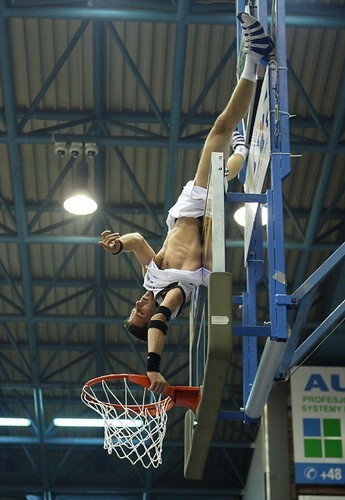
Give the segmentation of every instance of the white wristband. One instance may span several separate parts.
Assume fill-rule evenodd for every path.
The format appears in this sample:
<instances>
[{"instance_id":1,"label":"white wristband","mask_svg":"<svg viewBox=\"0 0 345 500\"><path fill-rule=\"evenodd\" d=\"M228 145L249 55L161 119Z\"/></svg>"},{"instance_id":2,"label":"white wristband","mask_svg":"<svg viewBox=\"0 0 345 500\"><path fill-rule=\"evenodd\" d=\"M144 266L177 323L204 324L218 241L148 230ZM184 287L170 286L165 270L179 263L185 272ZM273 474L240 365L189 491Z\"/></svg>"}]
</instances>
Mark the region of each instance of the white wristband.
<instances>
[{"instance_id":1,"label":"white wristband","mask_svg":"<svg viewBox=\"0 0 345 500\"><path fill-rule=\"evenodd\" d=\"M240 154L246 161L246 159L248 155L249 150L247 146L243 145L237 145L234 150L235 155L236 154Z\"/></svg>"}]
</instances>

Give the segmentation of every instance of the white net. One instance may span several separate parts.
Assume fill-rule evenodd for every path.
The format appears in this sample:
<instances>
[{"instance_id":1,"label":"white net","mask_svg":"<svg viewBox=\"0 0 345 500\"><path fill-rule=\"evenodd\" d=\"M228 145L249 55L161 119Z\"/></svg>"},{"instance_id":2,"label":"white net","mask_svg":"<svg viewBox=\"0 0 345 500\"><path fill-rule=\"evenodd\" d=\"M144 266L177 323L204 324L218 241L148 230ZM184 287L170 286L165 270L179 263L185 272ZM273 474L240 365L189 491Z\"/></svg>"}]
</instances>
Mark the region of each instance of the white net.
<instances>
[{"instance_id":1,"label":"white net","mask_svg":"<svg viewBox=\"0 0 345 500\"><path fill-rule=\"evenodd\" d=\"M128 458L133 465L139 462L146 468L152 466L156 468L162 463L162 451L167 422L167 410L171 401L170 397L156 396L145 388L135 386L135 389L130 388L126 379L117 380L113 388L108 381L102 380L97 389L88 385L87 393L83 390L81 397L84 403L95 411L102 417L104 426L104 447L110 455L114 450L118 458Z\"/></svg>"}]
</instances>

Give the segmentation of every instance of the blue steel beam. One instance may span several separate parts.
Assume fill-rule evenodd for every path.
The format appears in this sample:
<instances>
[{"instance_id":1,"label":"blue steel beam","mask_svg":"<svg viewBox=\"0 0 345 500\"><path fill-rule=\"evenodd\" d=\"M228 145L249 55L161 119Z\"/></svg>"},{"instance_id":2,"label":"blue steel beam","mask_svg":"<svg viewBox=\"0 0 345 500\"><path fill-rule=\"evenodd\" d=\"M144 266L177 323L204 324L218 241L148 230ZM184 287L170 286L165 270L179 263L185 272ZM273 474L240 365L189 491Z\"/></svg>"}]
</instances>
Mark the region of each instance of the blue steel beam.
<instances>
[{"instance_id":1,"label":"blue steel beam","mask_svg":"<svg viewBox=\"0 0 345 500\"><path fill-rule=\"evenodd\" d=\"M81 388L85 381L81 377L85 376L85 373L89 370L92 365L91 363L92 359L97 352L96 346L95 348L90 348L90 350L77 356L71 361L61 366L57 369L53 371L51 370L46 376L45 381L50 380L48 379L53 378L69 369L74 366L78 366L78 374L79 376L77 380ZM81 369L83 361L85 361L83 370Z\"/></svg>"},{"instance_id":2,"label":"blue steel beam","mask_svg":"<svg viewBox=\"0 0 345 500\"><path fill-rule=\"evenodd\" d=\"M31 116L31 120L39 120L47 122L51 121L56 122L63 122L62 125L68 128L95 121L94 109L90 110L74 110L52 109L47 108L45 109L36 109ZM159 123L155 113L132 111L134 112L122 111L116 115L116 124L134 123L143 124L155 124ZM217 115L212 113L194 114L189 111L188 113L181 113L181 122L187 121L191 124L211 126L217 117ZM299 117L294 117L290 124L290 128L315 128L316 124L314 120L309 117ZM323 129L329 129L332 124L332 119L320 116L318 121ZM114 113L111 111L104 111L102 116L97 118L105 122L114 120ZM21 120L26 113L27 108L16 107L16 116ZM160 112L165 122L170 123L170 112ZM229 51L224 54L224 59L230 58L231 45ZM193 105L193 109L199 105L196 101ZM45 132L47 128L42 129L37 129L41 132ZM4 113L4 109L0 107L0 113ZM6 135L0 133L0 137L6 137ZM212 85L213 81L209 81L208 85Z\"/></svg>"},{"instance_id":3,"label":"blue steel beam","mask_svg":"<svg viewBox=\"0 0 345 500\"><path fill-rule=\"evenodd\" d=\"M186 0L178 3L178 22L176 27L175 42L171 103L171 114L168 145L168 149L166 175L166 182L164 198L165 202L164 209L166 215L175 201L175 194L173 188L176 184L177 167L178 157L177 144L180 138L181 118L181 113L184 83L186 49L188 26L182 22L189 13L190 5L190 0ZM164 238L164 234L162 234L162 239Z\"/></svg>"},{"instance_id":4,"label":"blue steel beam","mask_svg":"<svg viewBox=\"0 0 345 500\"><path fill-rule=\"evenodd\" d=\"M298 216L296 212L296 210L292 210L288 202L284 196L283 194L283 206L284 210L293 224L302 242L304 239L305 235L301 226L298 220ZM309 216L309 211L308 213L308 218Z\"/></svg>"},{"instance_id":5,"label":"blue steel beam","mask_svg":"<svg viewBox=\"0 0 345 500\"><path fill-rule=\"evenodd\" d=\"M155 10L141 9L129 9L107 8L101 9L93 7L92 9L83 6L66 8L57 6L52 7L40 6L35 5L27 7L16 7L14 6L4 7L1 14L6 18L17 17L44 19L67 19L117 21L136 21L141 22L178 23L178 13ZM287 26L295 26L313 28L335 28L340 29L345 27L345 20L340 8L327 5L322 12L319 8L315 16L313 11L301 14L293 12L293 7L290 9L292 12L287 14L285 21ZM235 15L229 15L228 5L223 11L219 12L205 8L204 13L191 13L180 22L187 24L230 25L236 24ZM271 20L269 16L269 23Z\"/></svg>"},{"instance_id":6,"label":"blue steel beam","mask_svg":"<svg viewBox=\"0 0 345 500\"><path fill-rule=\"evenodd\" d=\"M323 224L327 221L328 221L332 219L332 213L334 213L335 209L336 206L345 192L345 180L342 185L340 185L337 192L334 197L332 201L329 205L326 210L321 216L319 223L319 227L322 228Z\"/></svg>"},{"instance_id":7,"label":"blue steel beam","mask_svg":"<svg viewBox=\"0 0 345 500\"><path fill-rule=\"evenodd\" d=\"M82 279L78 278L74 279L65 278L56 280L55 287L61 287L66 288L70 287L75 288L80 288L91 287L95 285L93 278L89 279ZM113 287L120 289L133 288L137 286L135 280L116 280L116 284L114 283L107 283L107 287L111 292ZM32 286L45 287L49 284L51 278L46 278L36 277L32 276ZM13 282L17 285L22 284L22 280L20 276L16 278L13 278ZM0 286L6 286L6 281L0 277Z\"/></svg>"},{"instance_id":8,"label":"blue steel beam","mask_svg":"<svg viewBox=\"0 0 345 500\"><path fill-rule=\"evenodd\" d=\"M3 196L3 195L0 194L0 207L1 205L3 209L6 214L9 218L15 229L16 225L16 219L13 212L13 209L11 209L11 204L7 202Z\"/></svg>"},{"instance_id":9,"label":"blue steel beam","mask_svg":"<svg viewBox=\"0 0 345 500\"><path fill-rule=\"evenodd\" d=\"M54 287L55 280L59 278L62 274L68 265L71 260L75 255L79 248L79 245L74 245L68 253L56 272L52 278L49 285L43 292L39 298L34 306L36 312L44 302L51 291ZM93 225L94 221L94 215L86 224L82 234L87 234Z\"/></svg>"},{"instance_id":10,"label":"blue steel beam","mask_svg":"<svg viewBox=\"0 0 345 500\"><path fill-rule=\"evenodd\" d=\"M13 362L13 360L1 352L0 353L0 358L2 362L1 364L1 368L4 373L5 369L5 366L10 366L14 373L17 378L20 374L26 380L30 380L31 378L31 371L29 366L29 372L25 372L22 368L20 364ZM18 351L18 349L15 350Z\"/></svg>"},{"instance_id":11,"label":"blue steel beam","mask_svg":"<svg viewBox=\"0 0 345 500\"><path fill-rule=\"evenodd\" d=\"M79 446L92 447L102 447L104 442L103 438L93 437L72 437L56 436L56 437L47 437L47 446L55 447L75 444ZM0 436L0 444L9 444L18 445L20 448L21 443L28 445L32 445L37 444L37 438L26 436ZM211 443L211 449L225 448L230 449L250 449L253 445L252 441L239 442L225 441L220 441ZM173 440L164 440L164 447L183 448L184 444L181 440L171 441Z\"/></svg>"},{"instance_id":12,"label":"blue steel beam","mask_svg":"<svg viewBox=\"0 0 345 500\"><path fill-rule=\"evenodd\" d=\"M56 134L53 138L53 134L33 133L28 134L19 134L15 140L16 144L40 144L53 145L54 142L98 142L96 143L103 146L122 147L141 147L164 148L169 146L169 138L161 136L151 137L138 137L104 134ZM330 154L332 155L345 153L345 142L340 142L333 146L328 143L324 143L314 140L306 140L305 138L298 140L292 138L291 145L293 148L294 153L309 152ZM193 137L181 138L175 142L177 148L186 149L199 149L203 146L205 137L210 128L204 130L203 137ZM9 143L9 138L7 134L5 135L0 135L0 143Z\"/></svg>"},{"instance_id":13,"label":"blue steel beam","mask_svg":"<svg viewBox=\"0 0 345 500\"><path fill-rule=\"evenodd\" d=\"M292 331L287 343L287 347L280 366L278 370L281 378L285 378L289 372L291 365L291 361L293 358L295 363L297 359L302 359L302 356L306 354L308 348L324 336L338 320L331 322L331 318L336 318L332 313L324 322L322 327L318 326L303 345L305 347L296 350L302 330L305 326L309 312L313 304L314 298L322 282L335 268L338 269L345 257L345 242L291 295L291 299L296 301L296 306L298 306L298 311L292 326ZM334 304L334 309L337 304Z\"/></svg>"},{"instance_id":14,"label":"blue steel beam","mask_svg":"<svg viewBox=\"0 0 345 500\"><path fill-rule=\"evenodd\" d=\"M41 477L42 483L45 489L49 483L47 469L47 458L44 437L44 421L42 413L40 388L40 378L38 362L39 359L35 328L32 319L34 312L32 293L31 275L30 271L31 267L29 254L27 245L25 241L27 235L25 201L23 179L21 167L19 147L16 143L16 125L15 106L14 85L12 77L11 54L7 21L4 17L0 16L0 61L3 95L5 103L5 112L8 135L10 139L9 146L9 155L11 164L12 186L15 202L16 219L19 238L18 245L23 285L23 295L25 306L26 333L30 349L30 362L34 400L36 401L36 418L38 429ZM5 1L1 0L0 5L0 11L5 7Z\"/></svg>"},{"instance_id":15,"label":"blue steel beam","mask_svg":"<svg viewBox=\"0 0 345 500\"><path fill-rule=\"evenodd\" d=\"M291 368L296 365L302 363L306 356L315 347L321 344L323 340L339 326L345 319L345 298L340 305L334 309L334 310L296 350L291 360Z\"/></svg>"},{"instance_id":16,"label":"blue steel beam","mask_svg":"<svg viewBox=\"0 0 345 500\"><path fill-rule=\"evenodd\" d=\"M311 276L307 278L304 282L291 296L295 298L299 301L313 288L319 284L329 273L345 259L345 243L341 244L333 254L325 261L323 263Z\"/></svg>"},{"instance_id":17,"label":"blue steel beam","mask_svg":"<svg viewBox=\"0 0 345 500\"><path fill-rule=\"evenodd\" d=\"M336 100L337 106L335 113L332 129L330 133L330 138L328 143L329 153L327 153L324 159L315 194L304 241L305 249L301 254L295 275L295 279L293 288L296 289L303 281L310 257L310 248L316 238L316 234L320 228L319 225L320 217L325 197L331 177L332 167L336 157L331 153L337 145L340 139L344 129L345 117L345 70L343 67L343 76L339 81L343 83L338 96Z\"/></svg>"},{"instance_id":18,"label":"blue steel beam","mask_svg":"<svg viewBox=\"0 0 345 500\"><path fill-rule=\"evenodd\" d=\"M301 334L306 325L308 316L318 289L316 286L314 289L310 290L308 294L304 296L302 301L299 306L298 311L293 321L293 322L288 323L292 325L291 334L288 339L285 351L277 371L276 379L285 379L289 376L290 370L290 362L299 342Z\"/></svg>"},{"instance_id":19,"label":"blue steel beam","mask_svg":"<svg viewBox=\"0 0 345 500\"><path fill-rule=\"evenodd\" d=\"M306 105L309 112L316 126L319 130L325 141L329 140L329 135L326 129L322 123L320 117L318 116L316 111L306 92L303 87L300 80L294 71L292 67L288 61L288 73L289 77L293 82L298 92L301 96Z\"/></svg>"},{"instance_id":20,"label":"blue steel beam","mask_svg":"<svg viewBox=\"0 0 345 500\"><path fill-rule=\"evenodd\" d=\"M122 325L127 316L107 316L85 315L82 318L79 314L69 315L64 314L56 315L50 315L41 316L37 315L33 316L32 321L35 324L62 324L66 323L75 324L94 324L98 322L107 325ZM25 316L20 314L4 313L0 315L3 322L12 322L25 323ZM269 332L269 327L261 326L254 327L248 327L248 331L254 336L267 336ZM239 334L241 336L245 335L246 331L244 327L240 326L239 322L233 321L235 334ZM188 325L188 318L177 318L174 322L174 326L184 326ZM319 324L314 321L306 324L308 328L316 328ZM21 346L22 350L24 347L22 344Z\"/></svg>"},{"instance_id":21,"label":"blue steel beam","mask_svg":"<svg viewBox=\"0 0 345 500\"><path fill-rule=\"evenodd\" d=\"M49 350L51 354L47 362L41 371L41 381L47 381L51 375L52 368L55 361L58 357L64 350L66 344L78 324L68 325L66 333L61 339L58 344L51 346ZM93 295L89 295L88 299L84 303L79 312L80 317L87 314L87 310L93 299ZM90 350L90 346L88 346L88 350Z\"/></svg>"},{"instance_id":22,"label":"blue steel beam","mask_svg":"<svg viewBox=\"0 0 345 500\"><path fill-rule=\"evenodd\" d=\"M93 315L82 316L81 318L79 314L71 315L42 315L44 316L33 314L29 324L34 325L37 323L57 323L55 324L68 323L73 324L77 323L82 324L94 324L98 323L105 324L118 324L122 325L127 316L108 317ZM3 313L1 316L1 320L5 322L18 322L25 323L27 320L27 316L22 314ZM178 318L174 321L174 325L186 325L186 319Z\"/></svg>"},{"instance_id":23,"label":"blue steel beam","mask_svg":"<svg viewBox=\"0 0 345 500\"><path fill-rule=\"evenodd\" d=\"M75 222L80 222L80 216L71 216L69 218L53 224L49 224L48 226L45 226L35 231L30 232L34 235L37 234L44 234L50 232L54 232L54 230L63 228L70 224L77 223ZM61 212L65 215L62 211L61 209Z\"/></svg>"},{"instance_id":24,"label":"blue steel beam","mask_svg":"<svg viewBox=\"0 0 345 500\"><path fill-rule=\"evenodd\" d=\"M125 218L118 215L117 213L117 209L112 207L110 208L112 209L105 209L104 212L105 212L108 219L114 219L117 223L121 223L131 227L132 230L135 231L143 232L143 226L139 224L137 224ZM158 234L151 231L146 228L145 229L145 237L158 238L159 236ZM146 210L143 214L147 214Z\"/></svg>"},{"instance_id":25,"label":"blue steel beam","mask_svg":"<svg viewBox=\"0 0 345 500\"><path fill-rule=\"evenodd\" d=\"M103 210L108 219L114 219L119 222L135 228L135 230L142 230L143 228L124 217L118 214L146 214L148 210L142 205L113 205L109 206L102 204ZM285 219L293 219L294 226L299 225L299 221L309 219L310 214L307 209L294 209L294 213L284 199L284 215ZM343 224L345 219L345 211L335 208L332 203L332 210L328 210L323 209L321 215L321 220L338 221ZM46 233L60 227L74 223L81 218L78 216L70 216L67 220L47 226L30 234L35 235ZM62 211L61 204L53 201L45 205L43 212L48 213L56 213ZM27 202L26 207L27 213L31 212L35 212L39 210L41 206L39 202ZM158 216L163 216L164 207L161 205L155 205L152 209L153 213ZM146 229L145 234L150 238L157 238L159 235ZM303 231L299 229L300 238L295 238L296 241L303 241L302 234L304 235ZM6 233L15 236L16 232L7 228ZM12 201L7 204L11 208L14 206ZM240 236L240 231L238 228L238 233Z\"/></svg>"},{"instance_id":26,"label":"blue steel beam","mask_svg":"<svg viewBox=\"0 0 345 500\"><path fill-rule=\"evenodd\" d=\"M162 230L161 224L155 213L153 212L145 194L142 189L135 177L126 160L122 152L119 147L114 145L112 148L114 154L118 159L120 163L121 167L129 178L133 186L134 191L137 193L147 210L147 212L151 217L153 221L159 232ZM138 147L138 143L136 142L134 147ZM103 128L106 132L106 130L103 124Z\"/></svg>"},{"instance_id":27,"label":"blue steel beam","mask_svg":"<svg viewBox=\"0 0 345 500\"><path fill-rule=\"evenodd\" d=\"M103 22L99 21L94 21L92 26L93 32L93 96L94 106L97 123L99 123L105 108L105 67L104 63L105 59L105 26ZM100 292L100 288L104 279L105 261L105 252L101 253L98 248L94 253L94 264L96 289L95 292L95 311L97 315L105 315L105 306L103 298ZM98 155L93 159L96 198L98 203L98 210L104 210L101 206L102 202L105 198L105 194L106 186L104 162L105 162L104 148L100 147ZM96 349L95 360L95 370L96 374L105 373L104 363L104 359L101 353L104 348L104 325L96 323L95 328L96 341L95 344ZM100 236L100 234L104 228L102 219L98 216L95 220L95 233Z\"/></svg>"},{"instance_id":28,"label":"blue steel beam","mask_svg":"<svg viewBox=\"0 0 345 500\"><path fill-rule=\"evenodd\" d=\"M18 305L21 309L25 307L25 304L22 296L19 292L17 287L12 278L8 272L1 259L0 261L0 271L1 273L4 277L7 283L10 287L12 290L13 295L16 299Z\"/></svg>"},{"instance_id":29,"label":"blue steel beam","mask_svg":"<svg viewBox=\"0 0 345 500\"><path fill-rule=\"evenodd\" d=\"M53 233L55 229L60 229L68 225L72 224L76 222L80 222L80 214L75 216L70 216L69 218L56 223L45 226L36 231L32 231L30 235L42 235L50 232ZM142 232L143 228L142 225L139 225L123 217L119 216L115 213L113 213L117 211L113 209L103 211L108 215L107 219L113 219L120 223L124 224L130 227L133 231L137 231ZM145 234L148 238L156 238L158 237L157 233L152 232L146 229ZM5 233L15 234L15 232L5 230ZM62 210L61 206L59 211L66 215ZM41 212L39 208L37 211ZM137 213L132 211L131 213ZM144 213L147 214L146 210Z\"/></svg>"},{"instance_id":30,"label":"blue steel beam","mask_svg":"<svg viewBox=\"0 0 345 500\"><path fill-rule=\"evenodd\" d=\"M36 310L37 315L38 314L46 314L47 312L52 310L58 307L63 304L67 304L69 302L73 301L78 298L84 295L88 295L90 292L94 292L96 287L93 284L92 286L84 288L72 294L67 296L64 298L49 304L49 305L41 309Z\"/></svg>"},{"instance_id":31,"label":"blue steel beam","mask_svg":"<svg viewBox=\"0 0 345 500\"><path fill-rule=\"evenodd\" d=\"M18 304L14 302L3 294L4 293L0 293L0 297L6 304L10 305L13 309L19 311L17 312L23 313L23 308L18 305Z\"/></svg>"},{"instance_id":32,"label":"blue steel beam","mask_svg":"<svg viewBox=\"0 0 345 500\"><path fill-rule=\"evenodd\" d=\"M130 350L136 354L137 362L135 369L130 370L131 373L140 371L139 367L142 367L142 371L145 371L146 361L144 361L143 357L138 345L132 341L129 335L126 334L127 346ZM101 288L103 300L107 302L110 307L112 313L111 316L115 317L119 317L119 313L115 308L110 298L113 295L119 296L108 288L105 290ZM128 300L126 302L130 306L129 311L133 306L133 302ZM106 355L110 357L110 352L107 347L106 351ZM110 371L113 372L112 368ZM138 290L138 285L136 287ZM123 323L120 325L123 326Z\"/></svg>"},{"instance_id":33,"label":"blue steel beam","mask_svg":"<svg viewBox=\"0 0 345 500\"><path fill-rule=\"evenodd\" d=\"M181 116L181 120L180 135L189 123L193 123L194 115L196 111L205 98L212 86L219 76L224 67L234 52L236 47L236 39L234 39L220 61L199 95L191 107L189 111L182 121L182 113ZM210 126L212 126L216 118L216 115L211 123L210 121Z\"/></svg>"},{"instance_id":34,"label":"blue steel beam","mask_svg":"<svg viewBox=\"0 0 345 500\"><path fill-rule=\"evenodd\" d=\"M83 342L71 343L64 342L67 338L67 331L61 341L52 343L46 342L41 342L40 347L41 351L45 351L54 350L60 346L60 344L64 343L62 351L67 353L72 352L90 351L90 343ZM106 348L109 352L120 353L130 352L128 346L124 344L119 344L117 341L110 344L108 343ZM30 377L28 376L24 379L27 381L26 385L21 381L17 380L12 384L8 381L2 386L11 389L18 388L31 387ZM15 351L19 347L25 354L29 348L27 344L23 342L17 342L17 345L8 345L7 347L8 351ZM169 354L175 352L175 346L167 345L166 349ZM74 380L71 389L80 388L79 382ZM188 354L188 348L186 344L181 351L181 354ZM186 318L185 326L188 326L188 321ZM46 384L42 379L42 387ZM6 397L2 397L2 401L6 401ZM50 402L56 402L49 399ZM4 379L2 376L2 383ZM30 401L32 403L31 398Z\"/></svg>"},{"instance_id":35,"label":"blue steel beam","mask_svg":"<svg viewBox=\"0 0 345 500\"><path fill-rule=\"evenodd\" d=\"M76 159L72 157L69 159L52 186L50 188L46 197L39 207L32 219L28 225L28 232L30 233L40 218L47 204L52 200L55 193L60 187L62 182L75 163ZM91 125L87 131L88 135L92 133L94 129L94 125ZM54 137L52 136L52 142L54 141ZM94 140L90 139L90 142L94 142ZM62 207L61 205L61 210L63 210Z\"/></svg>"},{"instance_id":36,"label":"blue steel beam","mask_svg":"<svg viewBox=\"0 0 345 500\"><path fill-rule=\"evenodd\" d=\"M51 243L55 245L66 244L84 245L88 244L95 245L100 241L98 236L82 236L77 235L73 236L63 235L59 236L47 235L27 235L23 240L28 244L44 244ZM310 251L335 251L339 245L337 242L316 242L309 247ZM286 250L303 250L306 248L304 242L290 240L292 241L286 241L284 246ZM244 244L242 239L226 239L225 244L226 248L243 248ZM18 243L21 237L17 235L6 235L0 234L0 243ZM148 242L153 246L159 246L161 243L161 239L157 237L158 238L148 238ZM267 243L264 241L264 248L267 248Z\"/></svg>"},{"instance_id":37,"label":"blue steel beam","mask_svg":"<svg viewBox=\"0 0 345 500\"><path fill-rule=\"evenodd\" d=\"M36 212L32 218L28 225L28 232L31 233L34 227L40 218L46 207L52 200L55 193L60 187L63 180L71 169L75 161L75 158L70 158L60 173L58 177L51 188L50 188L48 193L46 197L43 202L38 205Z\"/></svg>"},{"instance_id":38,"label":"blue steel beam","mask_svg":"<svg viewBox=\"0 0 345 500\"><path fill-rule=\"evenodd\" d=\"M38 104L44 96L50 86L57 76L60 70L70 55L82 36L89 23L88 21L82 23L78 29L65 50L58 61L40 90L32 102L29 108L24 116L18 126L17 132L22 131L31 115L36 108L37 108Z\"/></svg>"},{"instance_id":39,"label":"blue steel beam","mask_svg":"<svg viewBox=\"0 0 345 500\"><path fill-rule=\"evenodd\" d=\"M149 103L151 108L165 132L168 133L168 126L166 121L163 115L159 109L150 91L146 85L140 73L138 68L133 61L129 53L124 45L113 24L108 24L110 31L111 36L115 42L121 53L125 61L129 67L133 74L139 87L142 91L147 99Z\"/></svg>"},{"instance_id":40,"label":"blue steel beam","mask_svg":"<svg viewBox=\"0 0 345 500\"><path fill-rule=\"evenodd\" d=\"M338 273L333 277L333 286L332 288L333 292L332 297L329 304L329 310L334 310L335 308L340 302L345 295L345 264L343 264L340 269ZM332 282L331 285L332 287Z\"/></svg>"},{"instance_id":41,"label":"blue steel beam","mask_svg":"<svg viewBox=\"0 0 345 500\"><path fill-rule=\"evenodd\" d=\"M110 294L118 299L123 301L128 304L132 304L132 302L126 297L121 294L118 290L137 288L137 284L135 280L116 280L116 282L107 281L106 285L102 285L105 292ZM63 278L57 280L55 283L55 287L66 288L66 290L71 287L74 288L87 288L92 289L95 285L94 278L77 278L75 279ZM46 287L50 281L50 278L44 278L32 276L32 287ZM241 293L245 287L245 283L238 281L233 287L234 293ZM21 277L13 278L13 282L17 285L22 283ZM265 292L267 291L267 287L263 284L257 290ZM0 278L0 286L6 286L6 281ZM233 302L242 304L242 302L237 302Z\"/></svg>"}]
</instances>

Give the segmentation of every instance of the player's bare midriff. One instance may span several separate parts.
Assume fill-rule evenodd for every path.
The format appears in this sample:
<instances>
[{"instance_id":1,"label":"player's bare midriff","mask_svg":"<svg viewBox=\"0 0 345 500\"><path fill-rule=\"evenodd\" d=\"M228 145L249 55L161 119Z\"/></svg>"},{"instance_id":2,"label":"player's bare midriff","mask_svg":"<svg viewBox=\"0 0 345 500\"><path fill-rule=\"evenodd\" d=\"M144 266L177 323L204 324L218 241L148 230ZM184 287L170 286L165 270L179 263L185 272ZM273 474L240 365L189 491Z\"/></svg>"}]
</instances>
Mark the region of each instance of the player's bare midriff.
<instances>
[{"instance_id":1,"label":"player's bare midriff","mask_svg":"<svg viewBox=\"0 0 345 500\"><path fill-rule=\"evenodd\" d=\"M169 233L162 248L156 256L154 260L160 269L165 269L172 268L192 271L201 267L201 244L200 237L202 221L198 219L185 217L177 220L175 226Z\"/></svg>"}]
</instances>

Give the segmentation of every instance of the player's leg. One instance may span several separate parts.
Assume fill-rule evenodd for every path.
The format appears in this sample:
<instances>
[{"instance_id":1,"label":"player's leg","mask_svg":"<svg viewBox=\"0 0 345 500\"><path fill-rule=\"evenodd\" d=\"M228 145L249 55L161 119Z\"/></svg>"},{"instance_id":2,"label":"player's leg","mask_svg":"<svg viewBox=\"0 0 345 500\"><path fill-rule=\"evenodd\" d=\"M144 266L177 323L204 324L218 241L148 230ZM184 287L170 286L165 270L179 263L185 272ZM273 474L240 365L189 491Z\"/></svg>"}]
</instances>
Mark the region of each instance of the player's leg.
<instances>
[{"instance_id":1,"label":"player's leg","mask_svg":"<svg viewBox=\"0 0 345 500\"><path fill-rule=\"evenodd\" d=\"M245 116L249 108L254 88L254 83L256 79L257 69L258 64L265 63L273 47L273 44L269 36L265 34L261 25L256 19L249 15L241 12L238 16L243 32L245 42L243 51L246 55L245 65L242 74L232 95L226 107L217 119L208 136L206 139L197 170L195 178L195 185L205 187L207 187L208 177L212 152L223 152L226 158L228 154L230 138L237 125Z\"/></svg>"},{"instance_id":2,"label":"player's leg","mask_svg":"<svg viewBox=\"0 0 345 500\"><path fill-rule=\"evenodd\" d=\"M206 139L197 170L195 178L195 185L203 187L207 187L208 177L212 152L222 152L226 157L229 149L229 144L232 133L247 112L251 101L254 88L254 82L241 77L227 105L223 111L218 117Z\"/></svg>"}]
</instances>

